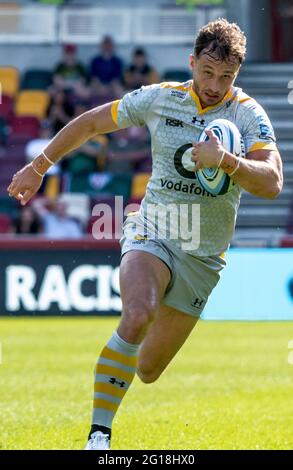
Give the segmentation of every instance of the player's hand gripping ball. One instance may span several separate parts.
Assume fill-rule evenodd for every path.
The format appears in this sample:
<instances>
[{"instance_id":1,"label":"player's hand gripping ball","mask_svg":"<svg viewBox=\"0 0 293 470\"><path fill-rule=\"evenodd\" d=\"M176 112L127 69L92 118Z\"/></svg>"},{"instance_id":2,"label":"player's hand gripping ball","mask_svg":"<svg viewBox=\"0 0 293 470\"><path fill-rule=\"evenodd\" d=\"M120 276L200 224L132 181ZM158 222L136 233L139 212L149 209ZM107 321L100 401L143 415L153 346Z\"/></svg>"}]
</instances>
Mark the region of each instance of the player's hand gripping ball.
<instances>
[{"instance_id":1,"label":"player's hand gripping ball","mask_svg":"<svg viewBox=\"0 0 293 470\"><path fill-rule=\"evenodd\" d=\"M220 143L224 149L238 157L245 157L245 151L243 139L236 125L230 121L225 119L216 119L209 124L202 132L199 137L198 142L205 142L209 140L206 130L212 130L214 134L219 140ZM202 187L210 193L214 195L221 195L225 194L232 189L235 185L232 178L221 168L217 168L215 167L211 168L205 167L207 168L201 168L196 171L197 178Z\"/></svg>"}]
</instances>

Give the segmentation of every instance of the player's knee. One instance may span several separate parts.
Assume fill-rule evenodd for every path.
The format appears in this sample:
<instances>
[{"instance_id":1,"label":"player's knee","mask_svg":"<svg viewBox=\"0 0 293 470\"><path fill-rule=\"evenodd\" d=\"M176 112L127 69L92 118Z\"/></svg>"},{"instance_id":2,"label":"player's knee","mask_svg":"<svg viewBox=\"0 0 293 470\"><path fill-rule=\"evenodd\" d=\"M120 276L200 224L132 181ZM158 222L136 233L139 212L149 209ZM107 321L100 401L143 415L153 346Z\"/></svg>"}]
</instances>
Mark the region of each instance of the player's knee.
<instances>
[{"instance_id":1,"label":"player's knee","mask_svg":"<svg viewBox=\"0 0 293 470\"><path fill-rule=\"evenodd\" d=\"M143 330L152 322L154 318L156 313L156 309L155 305L139 303L135 303L132 305L126 306L123 310L123 315L125 322L129 326L138 331Z\"/></svg>"},{"instance_id":2,"label":"player's knee","mask_svg":"<svg viewBox=\"0 0 293 470\"><path fill-rule=\"evenodd\" d=\"M140 359L138 365L137 374L140 379L143 383L149 384L155 382L160 376L162 372L162 370L153 366L153 365L147 362Z\"/></svg>"},{"instance_id":3,"label":"player's knee","mask_svg":"<svg viewBox=\"0 0 293 470\"><path fill-rule=\"evenodd\" d=\"M145 370L138 368L137 373L138 376L143 383L148 384L154 383L160 376L161 374L162 373L154 370Z\"/></svg>"}]
</instances>

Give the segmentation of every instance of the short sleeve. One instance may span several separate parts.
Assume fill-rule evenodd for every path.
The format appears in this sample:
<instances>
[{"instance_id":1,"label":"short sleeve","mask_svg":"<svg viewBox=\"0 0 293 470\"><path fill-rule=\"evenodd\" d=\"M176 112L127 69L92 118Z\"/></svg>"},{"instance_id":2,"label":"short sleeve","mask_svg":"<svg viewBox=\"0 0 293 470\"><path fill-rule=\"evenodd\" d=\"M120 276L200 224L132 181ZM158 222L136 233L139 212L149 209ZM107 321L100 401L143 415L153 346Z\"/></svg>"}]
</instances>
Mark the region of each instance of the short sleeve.
<instances>
[{"instance_id":1,"label":"short sleeve","mask_svg":"<svg viewBox=\"0 0 293 470\"><path fill-rule=\"evenodd\" d=\"M273 127L267 114L263 108L256 101L249 99L245 104L239 106L236 118L236 123L242 135L244 142L246 154L253 151L263 149L272 150L276 150L276 140Z\"/></svg>"},{"instance_id":2,"label":"short sleeve","mask_svg":"<svg viewBox=\"0 0 293 470\"><path fill-rule=\"evenodd\" d=\"M147 125L147 117L153 103L160 91L160 86L156 84L157 85L144 86L127 94L120 100L115 101L112 105L112 118L119 128L124 128L132 126L142 126Z\"/></svg>"}]
</instances>

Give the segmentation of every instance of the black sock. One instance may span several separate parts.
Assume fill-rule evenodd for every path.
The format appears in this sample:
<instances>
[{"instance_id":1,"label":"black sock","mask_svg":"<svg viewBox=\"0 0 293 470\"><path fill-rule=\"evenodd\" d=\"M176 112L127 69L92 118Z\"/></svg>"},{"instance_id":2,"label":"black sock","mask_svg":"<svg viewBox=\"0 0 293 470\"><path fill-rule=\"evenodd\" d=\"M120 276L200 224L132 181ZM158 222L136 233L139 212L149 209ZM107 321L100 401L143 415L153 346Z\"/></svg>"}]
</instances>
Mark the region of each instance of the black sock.
<instances>
[{"instance_id":1,"label":"black sock","mask_svg":"<svg viewBox=\"0 0 293 470\"><path fill-rule=\"evenodd\" d=\"M100 431L105 434L109 435L109 439L111 439L111 429L107 427L95 424L91 426L91 428L88 439L90 439L92 434L97 431Z\"/></svg>"}]
</instances>

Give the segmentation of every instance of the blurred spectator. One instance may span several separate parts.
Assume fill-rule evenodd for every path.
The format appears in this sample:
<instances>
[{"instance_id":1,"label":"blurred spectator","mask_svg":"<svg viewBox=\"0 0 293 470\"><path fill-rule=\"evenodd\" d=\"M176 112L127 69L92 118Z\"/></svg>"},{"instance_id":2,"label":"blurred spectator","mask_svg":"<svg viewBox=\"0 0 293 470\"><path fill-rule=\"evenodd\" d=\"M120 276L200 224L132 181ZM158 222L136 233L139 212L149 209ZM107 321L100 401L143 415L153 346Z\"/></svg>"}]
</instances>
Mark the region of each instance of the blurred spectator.
<instances>
[{"instance_id":1,"label":"blurred spectator","mask_svg":"<svg viewBox=\"0 0 293 470\"><path fill-rule=\"evenodd\" d=\"M103 94L104 95L113 93L117 96L121 96L122 92L123 67L122 60L114 54L114 44L112 38L108 36L105 36L100 45L100 54L92 59L90 67L90 76L93 90L99 94Z\"/></svg>"},{"instance_id":2,"label":"blurred spectator","mask_svg":"<svg viewBox=\"0 0 293 470\"><path fill-rule=\"evenodd\" d=\"M53 77L53 95L58 90L62 89L68 92L68 91L73 92L74 95L80 97L88 97L89 92L86 86L86 70L82 63L79 62L76 55L77 47L73 44L66 44L63 48L63 60L56 66Z\"/></svg>"},{"instance_id":3,"label":"blurred spectator","mask_svg":"<svg viewBox=\"0 0 293 470\"><path fill-rule=\"evenodd\" d=\"M130 65L126 70L124 75L124 79L125 85L127 89L135 89L139 88L143 85L148 85L159 82L159 77L157 73L147 62L145 51L141 48L136 48L133 53L132 63Z\"/></svg>"},{"instance_id":4,"label":"blurred spectator","mask_svg":"<svg viewBox=\"0 0 293 470\"><path fill-rule=\"evenodd\" d=\"M39 137L28 142L25 149L25 153L27 158L27 162L29 163L37 156L41 153L48 144L53 136L52 128L48 120L41 121L41 126L40 133ZM59 164L55 164L47 170L47 175L54 175L60 173L60 168Z\"/></svg>"},{"instance_id":5,"label":"blurred spectator","mask_svg":"<svg viewBox=\"0 0 293 470\"><path fill-rule=\"evenodd\" d=\"M47 118L51 124L54 135L60 131L72 118L74 114L74 107L68 98L67 94L63 90L59 90L51 99L47 112Z\"/></svg>"},{"instance_id":6,"label":"blurred spectator","mask_svg":"<svg viewBox=\"0 0 293 470\"><path fill-rule=\"evenodd\" d=\"M31 206L26 206L21 209L17 218L14 222L14 229L16 234L38 234L42 233L43 229L41 222L39 218L34 210Z\"/></svg>"},{"instance_id":7,"label":"blurred spectator","mask_svg":"<svg viewBox=\"0 0 293 470\"><path fill-rule=\"evenodd\" d=\"M36 212L42 221L44 229L44 235L51 239L67 239L65 238L77 239L83 235L82 229L80 223L66 214L66 204L60 200L48 201L45 199L35 199L32 204Z\"/></svg>"},{"instance_id":8,"label":"blurred spectator","mask_svg":"<svg viewBox=\"0 0 293 470\"><path fill-rule=\"evenodd\" d=\"M105 169L106 161L106 152L108 141L107 137L103 135L98 135L85 143L81 146L73 153L70 155L74 158L70 158L67 168L71 173L78 174L82 174L94 172L98 171L102 171Z\"/></svg>"},{"instance_id":9,"label":"blurred spectator","mask_svg":"<svg viewBox=\"0 0 293 470\"><path fill-rule=\"evenodd\" d=\"M74 118L78 117L79 116L90 109L91 107L89 103L85 100L77 100L74 106Z\"/></svg>"}]
</instances>

